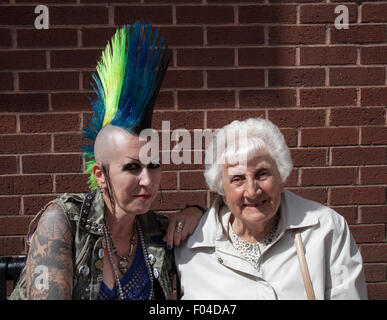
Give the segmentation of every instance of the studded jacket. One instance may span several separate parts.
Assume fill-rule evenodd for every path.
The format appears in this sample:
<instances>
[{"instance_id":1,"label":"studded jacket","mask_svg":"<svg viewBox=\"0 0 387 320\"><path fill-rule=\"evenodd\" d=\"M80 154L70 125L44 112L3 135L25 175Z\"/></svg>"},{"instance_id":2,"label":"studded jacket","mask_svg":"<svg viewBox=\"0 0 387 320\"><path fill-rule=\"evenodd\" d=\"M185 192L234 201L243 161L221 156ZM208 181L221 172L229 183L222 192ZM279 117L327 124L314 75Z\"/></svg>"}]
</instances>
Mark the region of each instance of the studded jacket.
<instances>
[{"instance_id":1,"label":"studded jacket","mask_svg":"<svg viewBox=\"0 0 387 320\"><path fill-rule=\"evenodd\" d=\"M100 290L103 268L101 268L101 254L103 235L102 225L103 221L103 200L100 192L96 191L91 193L79 194L71 194L65 193L47 204L35 217L32 221L29 228L28 237L32 235L36 228L41 216L49 205L55 203L59 204L63 209L69 221L73 235L73 262L74 268L73 272L74 282L72 297L75 300L96 300ZM172 299L172 279L175 272L175 268L173 252L166 248L166 243L162 239L168 224L168 218L148 211L148 213L137 217L142 231L146 248L149 255L153 255L154 259L153 269L154 299ZM24 267L21 273L20 277L16 286L9 298L13 300L22 299L26 299L26 285L25 276L26 272Z\"/></svg>"}]
</instances>

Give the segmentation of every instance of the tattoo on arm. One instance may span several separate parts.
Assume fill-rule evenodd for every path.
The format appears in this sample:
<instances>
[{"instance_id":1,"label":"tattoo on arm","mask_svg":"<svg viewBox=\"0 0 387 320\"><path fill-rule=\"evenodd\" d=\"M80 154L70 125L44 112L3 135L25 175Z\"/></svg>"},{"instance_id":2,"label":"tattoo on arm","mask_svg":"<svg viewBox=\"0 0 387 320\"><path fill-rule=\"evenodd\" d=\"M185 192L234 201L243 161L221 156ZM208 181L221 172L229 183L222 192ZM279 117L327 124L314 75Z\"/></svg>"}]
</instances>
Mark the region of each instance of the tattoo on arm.
<instances>
[{"instance_id":1,"label":"tattoo on arm","mask_svg":"<svg viewBox=\"0 0 387 320\"><path fill-rule=\"evenodd\" d=\"M57 205L53 205L48 208L41 218L38 226L32 238L27 260L26 275L27 299L44 300L71 299L72 295L73 279L72 240L72 235L69 224L62 208Z\"/></svg>"}]
</instances>

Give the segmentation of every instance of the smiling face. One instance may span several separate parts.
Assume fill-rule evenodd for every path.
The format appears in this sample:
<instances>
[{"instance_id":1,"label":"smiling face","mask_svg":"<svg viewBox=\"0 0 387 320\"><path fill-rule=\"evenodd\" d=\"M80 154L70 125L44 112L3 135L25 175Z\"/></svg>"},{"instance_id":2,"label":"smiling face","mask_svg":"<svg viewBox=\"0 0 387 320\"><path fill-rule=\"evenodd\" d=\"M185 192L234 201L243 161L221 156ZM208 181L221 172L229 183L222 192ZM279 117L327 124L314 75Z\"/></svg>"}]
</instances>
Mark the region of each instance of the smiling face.
<instances>
[{"instance_id":1,"label":"smiling face","mask_svg":"<svg viewBox=\"0 0 387 320\"><path fill-rule=\"evenodd\" d=\"M272 221L280 205L281 197L281 193L283 189L283 185L281 182L281 178L276 165L273 159L266 153L255 157L247 161L247 166L239 164L227 166L223 169L222 182L223 188L225 193L224 200L236 220L251 229L261 230Z\"/></svg>"}]
</instances>

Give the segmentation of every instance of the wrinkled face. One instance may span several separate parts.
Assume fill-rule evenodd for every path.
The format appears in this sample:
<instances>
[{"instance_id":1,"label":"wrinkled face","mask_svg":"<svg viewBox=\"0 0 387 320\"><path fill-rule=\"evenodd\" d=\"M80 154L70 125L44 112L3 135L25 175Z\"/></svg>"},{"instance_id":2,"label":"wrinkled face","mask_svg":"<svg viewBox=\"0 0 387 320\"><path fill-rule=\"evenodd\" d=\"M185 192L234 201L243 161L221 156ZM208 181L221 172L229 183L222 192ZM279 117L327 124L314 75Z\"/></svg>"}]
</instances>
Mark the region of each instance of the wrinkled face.
<instances>
[{"instance_id":1,"label":"wrinkled face","mask_svg":"<svg viewBox=\"0 0 387 320\"><path fill-rule=\"evenodd\" d=\"M157 194L161 177L160 163L156 162L151 162L147 165L142 164L139 159L140 148L147 142L145 141L140 141L139 137L128 134L119 136L115 142L114 155L109 163L108 168L110 180L114 190L115 200L115 207L116 211L121 210L126 213L141 214L145 213L149 210L152 203Z\"/></svg>"},{"instance_id":2,"label":"wrinkled face","mask_svg":"<svg viewBox=\"0 0 387 320\"><path fill-rule=\"evenodd\" d=\"M283 185L281 182L281 178L274 160L268 154L263 154L252 159L247 162L247 166L239 164L227 166L223 169L222 182L223 188L225 193L224 200L233 214L235 218L239 219L248 225L258 225L270 221L275 215L280 205L281 197L281 193L283 189Z\"/></svg>"}]
</instances>

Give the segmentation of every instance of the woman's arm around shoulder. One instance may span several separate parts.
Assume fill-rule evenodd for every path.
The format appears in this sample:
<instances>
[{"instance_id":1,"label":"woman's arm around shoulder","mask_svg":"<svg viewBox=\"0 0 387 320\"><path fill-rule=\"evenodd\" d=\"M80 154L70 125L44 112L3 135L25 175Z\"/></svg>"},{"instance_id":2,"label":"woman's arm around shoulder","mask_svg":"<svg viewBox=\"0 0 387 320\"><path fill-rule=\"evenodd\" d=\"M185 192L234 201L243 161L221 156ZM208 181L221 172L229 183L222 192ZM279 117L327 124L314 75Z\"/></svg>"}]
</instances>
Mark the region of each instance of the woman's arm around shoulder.
<instances>
[{"instance_id":1,"label":"woman's arm around shoulder","mask_svg":"<svg viewBox=\"0 0 387 320\"><path fill-rule=\"evenodd\" d=\"M69 223L62 208L58 205L52 205L42 214L37 228L32 237L27 259L26 268L26 287L27 299L36 300L63 300L72 298L73 280L72 238L72 234Z\"/></svg>"}]
</instances>

